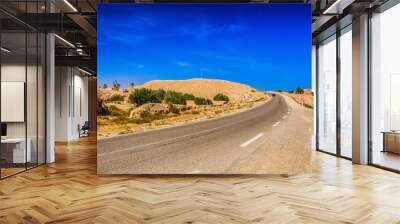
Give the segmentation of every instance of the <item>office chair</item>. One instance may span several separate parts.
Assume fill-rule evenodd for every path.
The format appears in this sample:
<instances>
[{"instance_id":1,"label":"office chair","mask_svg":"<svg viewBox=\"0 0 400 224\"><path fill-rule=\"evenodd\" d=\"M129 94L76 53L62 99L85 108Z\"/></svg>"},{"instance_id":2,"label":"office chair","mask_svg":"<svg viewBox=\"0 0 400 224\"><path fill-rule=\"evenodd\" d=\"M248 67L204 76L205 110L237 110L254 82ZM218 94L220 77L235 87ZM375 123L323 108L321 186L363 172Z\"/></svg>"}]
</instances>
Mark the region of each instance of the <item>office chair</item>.
<instances>
[{"instance_id":1,"label":"office chair","mask_svg":"<svg viewBox=\"0 0 400 224\"><path fill-rule=\"evenodd\" d=\"M81 125L78 125L79 132L79 138L84 137L90 136L89 135L90 125L89 121L85 121L84 125L81 127L79 127Z\"/></svg>"}]
</instances>

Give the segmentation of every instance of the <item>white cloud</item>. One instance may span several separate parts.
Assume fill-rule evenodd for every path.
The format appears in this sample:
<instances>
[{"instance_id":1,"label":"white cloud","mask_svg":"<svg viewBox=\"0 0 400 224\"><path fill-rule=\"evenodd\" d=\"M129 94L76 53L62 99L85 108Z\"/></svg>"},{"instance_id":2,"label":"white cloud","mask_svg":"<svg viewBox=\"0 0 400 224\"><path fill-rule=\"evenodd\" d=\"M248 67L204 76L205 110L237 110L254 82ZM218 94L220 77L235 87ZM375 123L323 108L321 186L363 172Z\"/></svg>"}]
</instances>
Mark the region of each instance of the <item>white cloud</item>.
<instances>
[{"instance_id":1,"label":"white cloud","mask_svg":"<svg viewBox=\"0 0 400 224\"><path fill-rule=\"evenodd\" d=\"M189 63L183 61L179 61L175 63L177 64L176 65L180 66L181 67L185 67L189 66Z\"/></svg>"}]
</instances>

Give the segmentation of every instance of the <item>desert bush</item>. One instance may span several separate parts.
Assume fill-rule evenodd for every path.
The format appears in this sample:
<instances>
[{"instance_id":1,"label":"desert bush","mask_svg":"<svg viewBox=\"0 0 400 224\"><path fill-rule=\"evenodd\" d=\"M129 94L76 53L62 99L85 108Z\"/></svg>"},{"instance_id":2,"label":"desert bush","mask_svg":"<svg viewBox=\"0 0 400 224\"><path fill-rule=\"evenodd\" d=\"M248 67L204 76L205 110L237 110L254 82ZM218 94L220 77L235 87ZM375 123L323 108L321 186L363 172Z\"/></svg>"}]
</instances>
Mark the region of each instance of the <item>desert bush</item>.
<instances>
[{"instance_id":1,"label":"desert bush","mask_svg":"<svg viewBox=\"0 0 400 224\"><path fill-rule=\"evenodd\" d=\"M142 105L146 103L160 103L162 102L162 98L160 96L160 92L158 91L145 88L140 88L142 89L137 89L129 95L129 100L130 102L138 105Z\"/></svg>"},{"instance_id":2,"label":"desert bush","mask_svg":"<svg viewBox=\"0 0 400 224\"><path fill-rule=\"evenodd\" d=\"M184 100L194 100L195 98L196 97L192 94L184 93L186 94L182 94L184 95L182 96Z\"/></svg>"},{"instance_id":3,"label":"desert bush","mask_svg":"<svg viewBox=\"0 0 400 224\"><path fill-rule=\"evenodd\" d=\"M165 115L161 113L153 114L152 114L148 112L143 112L140 114L141 122L148 123L152 121L157 120L164 119L165 117Z\"/></svg>"},{"instance_id":4,"label":"desert bush","mask_svg":"<svg viewBox=\"0 0 400 224\"><path fill-rule=\"evenodd\" d=\"M194 96L193 94L177 92L172 90L168 91L162 90L164 89L155 90L144 88L139 89L135 89L129 96L129 102L134 103L132 104L142 105L146 103L159 103L164 102L168 104L173 104L186 105L186 100L192 100L196 101L196 97L197 99L198 103L194 102L198 105L211 105L214 103L210 100L205 98L199 98ZM229 101L228 97L222 94L221 94L224 101ZM222 98L219 95L218 98Z\"/></svg>"},{"instance_id":5,"label":"desert bush","mask_svg":"<svg viewBox=\"0 0 400 224\"><path fill-rule=\"evenodd\" d=\"M112 95L109 99L109 101L113 101L111 102L118 101L123 101L124 99L125 98L121 95L119 94L116 94Z\"/></svg>"},{"instance_id":6,"label":"desert bush","mask_svg":"<svg viewBox=\"0 0 400 224\"><path fill-rule=\"evenodd\" d=\"M103 89L107 89L108 87L109 86L105 83L104 85L103 83Z\"/></svg>"},{"instance_id":7,"label":"desert bush","mask_svg":"<svg viewBox=\"0 0 400 224\"><path fill-rule=\"evenodd\" d=\"M196 105L211 105L213 104L211 100L201 97L195 97L194 101Z\"/></svg>"},{"instance_id":8,"label":"desert bush","mask_svg":"<svg viewBox=\"0 0 400 224\"><path fill-rule=\"evenodd\" d=\"M168 91L165 93L164 100L165 102L169 104L175 104L186 105L186 101L183 97L183 94L175 91Z\"/></svg>"},{"instance_id":9,"label":"desert bush","mask_svg":"<svg viewBox=\"0 0 400 224\"><path fill-rule=\"evenodd\" d=\"M110 115L110 111L109 110L102 99L98 98L97 101L97 115Z\"/></svg>"},{"instance_id":10,"label":"desert bush","mask_svg":"<svg viewBox=\"0 0 400 224\"><path fill-rule=\"evenodd\" d=\"M229 97L228 96L221 93L218 93L215 97L214 95L214 100L217 101L223 101L227 102L229 101Z\"/></svg>"},{"instance_id":11,"label":"desert bush","mask_svg":"<svg viewBox=\"0 0 400 224\"><path fill-rule=\"evenodd\" d=\"M277 90L277 92L282 92L282 90Z\"/></svg>"},{"instance_id":12,"label":"desert bush","mask_svg":"<svg viewBox=\"0 0 400 224\"><path fill-rule=\"evenodd\" d=\"M154 93L155 97L157 100L157 101L161 102L163 101L165 97L166 91L162 89L158 89L160 90L155 90Z\"/></svg>"},{"instance_id":13,"label":"desert bush","mask_svg":"<svg viewBox=\"0 0 400 224\"><path fill-rule=\"evenodd\" d=\"M287 92L289 93L293 93L295 91L291 90L289 91Z\"/></svg>"},{"instance_id":14,"label":"desert bush","mask_svg":"<svg viewBox=\"0 0 400 224\"><path fill-rule=\"evenodd\" d=\"M178 108L172 104L170 106L170 111L175 114L179 114L180 112L179 108Z\"/></svg>"},{"instance_id":15,"label":"desert bush","mask_svg":"<svg viewBox=\"0 0 400 224\"><path fill-rule=\"evenodd\" d=\"M296 94L303 94L304 92L304 91L301 87L297 87L295 91Z\"/></svg>"}]
</instances>

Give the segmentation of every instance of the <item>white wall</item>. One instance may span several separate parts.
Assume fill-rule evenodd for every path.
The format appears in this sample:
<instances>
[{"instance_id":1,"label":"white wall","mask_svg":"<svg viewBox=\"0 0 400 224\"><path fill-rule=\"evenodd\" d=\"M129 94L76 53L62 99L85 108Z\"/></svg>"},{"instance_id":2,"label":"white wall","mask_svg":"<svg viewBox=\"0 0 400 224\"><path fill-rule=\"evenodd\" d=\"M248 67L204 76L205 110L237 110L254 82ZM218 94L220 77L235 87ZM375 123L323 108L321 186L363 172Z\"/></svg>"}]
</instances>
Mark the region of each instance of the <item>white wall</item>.
<instances>
[{"instance_id":1,"label":"white wall","mask_svg":"<svg viewBox=\"0 0 400 224\"><path fill-rule=\"evenodd\" d=\"M44 135L45 133L44 128L45 124L44 115L44 88L43 90L44 82L43 77L44 75L41 71L41 67L34 66L17 63L4 63L1 67L1 82L22 82L26 84L26 108L24 101L20 112L24 114L26 111L27 119L20 122L5 122L7 125L7 138L24 138L25 134L29 140L29 146L31 149L32 161L35 162L38 157L40 163L44 163L44 152L45 148ZM8 113L13 113L13 111L8 111L13 109L8 107L9 108L2 107L1 110ZM24 94L24 90L20 90L20 94ZM2 98L7 96L2 95Z\"/></svg>"},{"instance_id":2,"label":"white wall","mask_svg":"<svg viewBox=\"0 0 400 224\"><path fill-rule=\"evenodd\" d=\"M68 141L68 133L70 132L70 128L68 123L69 113L69 91L70 81L69 72L69 68L65 67L56 67L55 70L55 141Z\"/></svg>"},{"instance_id":3,"label":"white wall","mask_svg":"<svg viewBox=\"0 0 400 224\"><path fill-rule=\"evenodd\" d=\"M56 76L55 107L55 126L56 131L55 136L55 141L68 141L79 138L78 125L83 125L85 121L88 121L88 78L76 68L66 67L56 67Z\"/></svg>"},{"instance_id":4,"label":"white wall","mask_svg":"<svg viewBox=\"0 0 400 224\"><path fill-rule=\"evenodd\" d=\"M1 81L5 82L9 81L16 82L14 81L26 83L26 72L28 72L27 102L27 107L28 128L28 132L31 127L36 131L36 122L37 118L36 111L37 103L36 90L36 86L37 80L32 77L33 73L36 78L36 66L27 66L26 68L24 63L23 65L17 64L3 64L1 67ZM8 122L8 133L9 137L25 137L25 122ZM7 110L7 108L2 108L2 110ZM29 138L29 132L28 135Z\"/></svg>"},{"instance_id":5,"label":"white wall","mask_svg":"<svg viewBox=\"0 0 400 224\"><path fill-rule=\"evenodd\" d=\"M25 82L25 76L26 72L25 70L26 68L24 63L24 65L14 64L6 64L1 66L1 81L16 81ZM7 137L25 137L25 122L10 122L12 123L7 123ZM7 108L0 108L3 110L7 110Z\"/></svg>"}]
</instances>

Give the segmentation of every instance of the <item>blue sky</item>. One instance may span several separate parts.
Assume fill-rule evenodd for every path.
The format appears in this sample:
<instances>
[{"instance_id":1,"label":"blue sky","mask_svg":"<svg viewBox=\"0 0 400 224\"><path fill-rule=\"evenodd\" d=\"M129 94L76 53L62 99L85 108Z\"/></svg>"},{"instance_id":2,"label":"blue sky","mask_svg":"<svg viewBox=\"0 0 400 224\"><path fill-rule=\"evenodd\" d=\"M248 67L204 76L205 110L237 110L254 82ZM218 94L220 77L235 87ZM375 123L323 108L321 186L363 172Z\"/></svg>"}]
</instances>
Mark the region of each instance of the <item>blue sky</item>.
<instances>
[{"instance_id":1,"label":"blue sky","mask_svg":"<svg viewBox=\"0 0 400 224\"><path fill-rule=\"evenodd\" d=\"M155 79L168 80L199 78L221 79L244 83L260 90L289 90L301 86L309 89L311 85L311 9L309 4L100 4L98 8L98 85L109 84L114 80L118 80L122 86L127 86L132 82L139 84Z\"/></svg>"}]
</instances>

